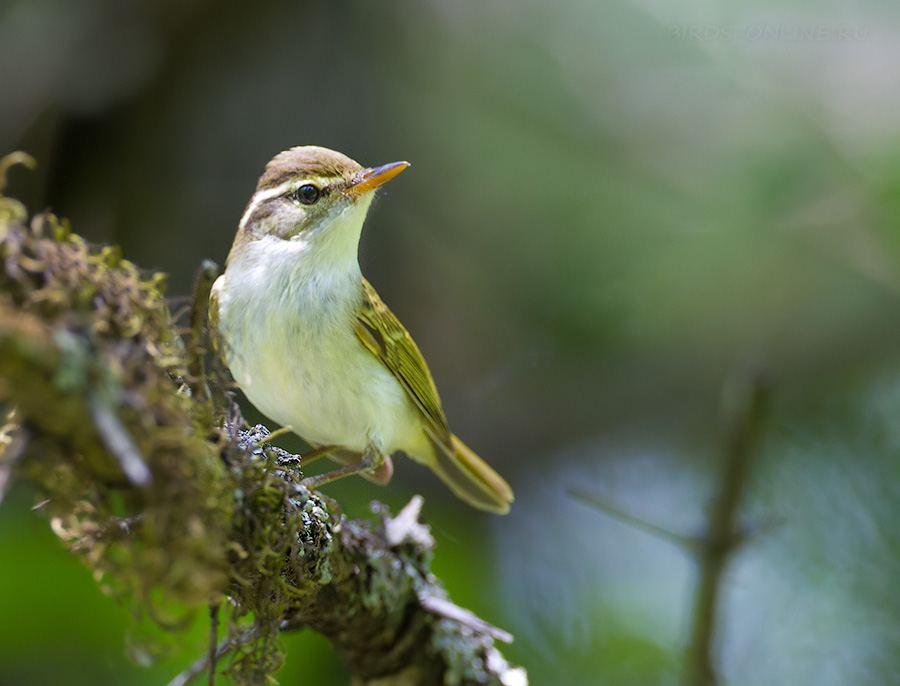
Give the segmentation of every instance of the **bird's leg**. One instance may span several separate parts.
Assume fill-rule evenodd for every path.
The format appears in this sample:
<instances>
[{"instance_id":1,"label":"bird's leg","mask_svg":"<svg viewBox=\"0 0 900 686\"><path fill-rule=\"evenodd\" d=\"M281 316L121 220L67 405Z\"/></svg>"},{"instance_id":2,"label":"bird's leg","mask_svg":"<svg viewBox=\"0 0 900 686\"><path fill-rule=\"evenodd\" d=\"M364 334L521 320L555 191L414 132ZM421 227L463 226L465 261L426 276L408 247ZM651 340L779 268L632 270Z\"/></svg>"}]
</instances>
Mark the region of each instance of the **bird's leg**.
<instances>
[{"instance_id":1,"label":"bird's leg","mask_svg":"<svg viewBox=\"0 0 900 686\"><path fill-rule=\"evenodd\" d=\"M301 466L305 466L335 450L338 446L330 445L324 445L313 449L305 454L301 456Z\"/></svg>"},{"instance_id":2,"label":"bird's leg","mask_svg":"<svg viewBox=\"0 0 900 686\"><path fill-rule=\"evenodd\" d=\"M318 475L305 478L300 484L311 490L314 490L321 486L334 481L351 475L374 470L381 466L385 460L385 455L379 450L370 447L365 451L363 459L358 463L346 466Z\"/></svg>"},{"instance_id":3,"label":"bird's leg","mask_svg":"<svg viewBox=\"0 0 900 686\"><path fill-rule=\"evenodd\" d=\"M265 443L268 443L281 436L293 432L293 427L288 424L268 433L256 441L256 445L261 445Z\"/></svg>"}]
</instances>

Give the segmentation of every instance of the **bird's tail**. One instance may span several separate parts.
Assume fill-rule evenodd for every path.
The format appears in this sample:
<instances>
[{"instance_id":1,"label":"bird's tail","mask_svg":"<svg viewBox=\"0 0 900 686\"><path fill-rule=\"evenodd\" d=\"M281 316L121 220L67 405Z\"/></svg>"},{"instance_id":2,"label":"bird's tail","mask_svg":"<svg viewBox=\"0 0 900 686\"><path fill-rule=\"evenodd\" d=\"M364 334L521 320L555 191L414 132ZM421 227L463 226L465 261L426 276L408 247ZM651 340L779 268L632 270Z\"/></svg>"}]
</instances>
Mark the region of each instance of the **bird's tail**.
<instances>
[{"instance_id":1,"label":"bird's tail","mask_svg":"<svg viewBox=\"0 0 900 686\"><path fill-rule=\"evenodd\" d=\"M512 490L506 481L495 471L456 437L452 434L449 446L442 441L432 441L436 460L430 465L435 472L457 496L476 508L499 514L507 514L514 497Z\"/></svg>"}]
</instances>

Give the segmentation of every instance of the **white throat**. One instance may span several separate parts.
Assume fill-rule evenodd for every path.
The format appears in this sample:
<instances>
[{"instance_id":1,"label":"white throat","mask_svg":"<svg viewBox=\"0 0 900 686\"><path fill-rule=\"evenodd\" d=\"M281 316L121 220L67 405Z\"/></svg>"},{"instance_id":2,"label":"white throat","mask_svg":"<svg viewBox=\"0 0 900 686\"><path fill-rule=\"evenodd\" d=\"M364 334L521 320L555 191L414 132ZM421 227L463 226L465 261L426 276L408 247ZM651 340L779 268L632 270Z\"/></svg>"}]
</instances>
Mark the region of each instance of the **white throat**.
<instances>
[{"instance_id":1,"label":"white throat","mask_svg":"<svg viewBox=\"0 0 900 686\"><path fill-rule=\"evenodd\" d=\"M374 194L368 193L317 225L304 230L288 239L279 238L269 233L248 243L235 259L230 259L227 271L230 277L244 271L259 272L259 278L283 276L295 271L300 272L296 276L328 281L331 277L359 276L358 247L363 224Z\"/></svg>"}]
</instances>

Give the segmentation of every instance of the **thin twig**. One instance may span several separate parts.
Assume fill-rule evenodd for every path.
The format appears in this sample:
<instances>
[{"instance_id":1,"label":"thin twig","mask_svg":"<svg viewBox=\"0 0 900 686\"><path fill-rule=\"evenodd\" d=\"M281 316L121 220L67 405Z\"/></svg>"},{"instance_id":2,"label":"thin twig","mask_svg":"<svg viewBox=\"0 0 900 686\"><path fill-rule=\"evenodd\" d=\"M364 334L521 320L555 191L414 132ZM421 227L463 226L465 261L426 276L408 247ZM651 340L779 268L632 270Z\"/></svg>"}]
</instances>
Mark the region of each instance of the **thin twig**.
<instances>
[{"instance_id":1,"label":"thin twig","mask_svg":"<svg viewBox=\"0 0 900 686\"><path fill-rule=\"evenodd\" d=\"M496 640L509 644L513 643L514 637L508 632L487 622L468 610L457 605L449 600L433 595L422 594L419 599L422 607L433 614L453 621L490 636Z\"/></svg>"},{"instance_id":2,"label":"thin twig","mask_svg":"<svg viewBox=\"0 0 900 686\"><path fill-rule=\"evenodd\" d=\"M0 504L2 504L12 479L13 469L24 452L28 442L28 431L23 427L15 425L12 421L8 421L5 425L0 426ZM14 412L10 412L6 419L10 420Z\"/></svg>"},{"instance_id":3,"label":"thin twig","mask_svg":"<svg viewBox=\"0 0 900 686\"><path fill-rule=\"evenodd\" d=\"M760 370L752 370L739 378L726 402L729 417L722 453L722 469L718 491L711 509L706 536L701 540L697 556L700 574L694 605L692 635L688 658L688 683L692 686L714 686L717 682L713 652L716 629L716 618L722 580L730 556L745 538L739 530L737 519L741 496L745 487L753 445L758 432L767 381Z\"/></svg>"},{"instance_id":4,"label":"thin twig","mask_svg":"<svg viewBox=\"0 0 900 686\"><path fill-rule=\"evenodd\" d=\"M147 486L152 480L152 474L143 459L137 446L125 426L106 401L99 393L90 393L88 400L89 409L100 439L112 455L116 457L127 479L136 486Z\"/></svg>"},{"instance_id":5,"label":"thin twig","mask_svg":"<svg viewBox=\"0 0 900 686\"><path fill-rule=\"evenodd\" d=\"M211 654L207 654L198 659L169 682L167 686L185 686L202 674L210 663L211 657L216 660L226 655L239 645L249 642L257 637L258 633L256 627L252 627L234 638L226 638L221 641Z\"/></svg>"},{"instance_id":6,"label":"thin twig","mask_svg":"<svg viewBox=\"0 0 900 686\"><path fill-rule=\"evenodd\" d=\"M569 489L569 493L575 498L623 523L684 548L691 550L695 550L698 540L694 537L690 537L679 534L660 526L642 519L608 504L597 496L578 489Z\"/></svg>"},{"instance_id":7,"label":"thin twig","mask_svg":"<svg viewBox=\"0 0 900 686\"><path fill-rule=\"evenodd\" d=\"M210 621L209 640L207 657L208 671L208 686L214 686L216 671L217 648L220 604L210 604Z\"/></svg>"},{"instance_id":8,"label":"thin twig","mask_svg":"<svg viewBox=\"0 0 900 686\"><path fill-rule=\"evenodd\" d=\"M203 393L203 397L209 397L209 390L204 380L206 376L205 359L206 347L204 343L208 329L209 298L213 283L218 273L218 266L210 260L204 260L195 277L191 304L190 308L189 333L186 339L188 383L193 394L198 397Z\"/></svg>"}]
</instances>

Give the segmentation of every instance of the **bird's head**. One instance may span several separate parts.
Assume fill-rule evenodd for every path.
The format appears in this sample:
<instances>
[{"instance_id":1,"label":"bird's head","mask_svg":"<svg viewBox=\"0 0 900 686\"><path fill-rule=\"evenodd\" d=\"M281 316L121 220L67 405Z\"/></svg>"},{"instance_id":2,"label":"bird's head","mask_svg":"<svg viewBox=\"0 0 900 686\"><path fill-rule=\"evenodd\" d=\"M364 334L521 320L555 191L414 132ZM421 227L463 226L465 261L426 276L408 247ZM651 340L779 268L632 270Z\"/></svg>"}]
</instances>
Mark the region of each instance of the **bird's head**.
<instances>
[{"instance_id":1,"label":"bird's head","mask_svg":"<svg viewBox=\"0 0 900 686\"><path fill-rule=\"evenodd\" d=\"M280 153L268 163L244 212L229 258L230 263L255 241L266 240L299 241L309 245L318 245L324 250L355 258L363 221L376 189L409 166L407 162L396 162L373 168L366 168L341 153L317 146L300 146Z\"/></svg>"}]
</instances>

